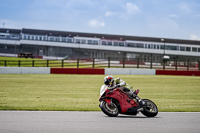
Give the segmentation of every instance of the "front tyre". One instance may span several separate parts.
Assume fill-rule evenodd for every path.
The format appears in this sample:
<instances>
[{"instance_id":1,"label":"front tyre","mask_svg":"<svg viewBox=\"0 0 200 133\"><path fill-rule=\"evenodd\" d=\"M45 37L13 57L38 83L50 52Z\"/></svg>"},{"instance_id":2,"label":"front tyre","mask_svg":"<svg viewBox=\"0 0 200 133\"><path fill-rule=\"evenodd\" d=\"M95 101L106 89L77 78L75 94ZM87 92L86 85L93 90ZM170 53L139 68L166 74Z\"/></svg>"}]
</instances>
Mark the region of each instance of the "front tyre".
<instances>
[{"instance_id":1,"label":"front tyre","mask_svg":"<svg viewBox=\"0 0 200 133\"><path fill-rule=\"evenodd\" d=\"M158 110L156 104L152 101L148 99L143 99L143 100L146 104L146 106L145 106L143 111L141 111L142 114L148 117L154 117L158 114Z\"/></svg>"},{"instance_id":2,"label":"front tyre","mask_svg":"<svg viewBox=\"0 0 200 133\"><path fill-rule=\"evenodd\" d=\"M103 112L107 115L111 117L115 117L118 116L119 112L119 111L116 104L115 103L111 103L111 105L108 105L106 101L102 100L100 103L100 107Z\"/></svg>"}]
</instances>

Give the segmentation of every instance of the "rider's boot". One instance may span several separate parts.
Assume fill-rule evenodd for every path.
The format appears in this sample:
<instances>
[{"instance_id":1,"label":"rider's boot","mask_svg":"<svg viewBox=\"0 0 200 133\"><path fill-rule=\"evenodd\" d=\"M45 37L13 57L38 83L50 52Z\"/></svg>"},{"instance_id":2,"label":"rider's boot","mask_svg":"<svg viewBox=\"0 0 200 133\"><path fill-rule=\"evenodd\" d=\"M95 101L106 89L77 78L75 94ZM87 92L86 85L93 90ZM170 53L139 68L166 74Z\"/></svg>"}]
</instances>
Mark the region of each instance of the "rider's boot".
<instances>
[{"instance_id":1,"label":"rider's boot","mask_svg":"<svg viewBox=\"0 0 200 133\"><path fill-rule=\"evenodd\" d=\"M146 103L136 95L138 94L140 90L138 89L136 89L132 94L131 98L132 97L134 100L135 98L138 103L140 107L142 107L146 106Z\"/></svg>"},{"instance_id":2,"label":"rider's boot","mask_svg":"<svg viewBox=\"0 0 200 133\"><path fill-rule=\"evenodd\" d=\"M146 106L146 103L141 99L140 99L137 95L135 99L137 100L137 101L140 107L142 107Z\"/></svg>"}]
</instances>

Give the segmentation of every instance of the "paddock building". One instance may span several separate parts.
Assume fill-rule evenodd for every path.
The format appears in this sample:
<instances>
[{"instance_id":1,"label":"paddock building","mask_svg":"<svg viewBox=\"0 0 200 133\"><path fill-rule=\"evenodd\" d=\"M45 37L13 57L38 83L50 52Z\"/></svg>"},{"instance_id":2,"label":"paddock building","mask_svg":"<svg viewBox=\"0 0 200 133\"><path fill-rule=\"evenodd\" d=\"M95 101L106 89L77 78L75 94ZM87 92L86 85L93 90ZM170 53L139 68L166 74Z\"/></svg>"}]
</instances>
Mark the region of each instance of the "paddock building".
<instances>
[{"instance_id":1,"label":"paddock building","mask_svg":"<svg viewBox=\"0 0 200 133\"><path fill-rule=\"evenodd\" d=\"M167 38L142 37L136 36L116 35L108 34L86 33L79 32L59 31L50 30L28 29L25 28L21 29L16 29L0 28L0 55L11 55L16 56L20 53L26 52L31 53L36 57L41 57L39 58L48 57L56 58L81 59L92 58L105 59L109 57L112 58L124 58L129 59L140 58L144 61L148 62L151 58L155 62L161 60L164 55L170 56L170 59L183 59L190 58L190 60L196 61L200 59L200 41L190 40L173 39Z\"/></svg>"}]
</instances>

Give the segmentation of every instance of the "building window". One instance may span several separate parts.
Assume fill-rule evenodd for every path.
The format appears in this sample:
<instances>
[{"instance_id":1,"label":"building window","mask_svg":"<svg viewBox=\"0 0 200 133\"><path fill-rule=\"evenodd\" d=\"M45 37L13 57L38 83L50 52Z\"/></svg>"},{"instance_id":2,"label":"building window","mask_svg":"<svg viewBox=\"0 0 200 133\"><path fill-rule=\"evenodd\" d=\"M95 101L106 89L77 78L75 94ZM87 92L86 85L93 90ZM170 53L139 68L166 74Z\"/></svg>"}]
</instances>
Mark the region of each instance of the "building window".
<instances>
[{"instance_id":1,"label":"building window","mask_svg":"<svg viewBox=\"0 0 200 133\"><path fill-rule=\"evenodd\" d=\"M42 36L41 37L40 35L39 40L42 41Z\"/></svg>"},{"instance_id":2,"label":"building window","mask_svg":"<svg viewBox=\"0 0 200 133\"><path fill-rule=\"evenodd\" d=\"M114 46L119 46L119 42L114 42Z\"/></svg>"},{"instance_id":3,"label":"building window","mask_svg":"<svg viewBox=\"0 0 200 133\"><path fill-rule=\"evenodd\" d=\"M64 37L62 37L61 41L64 42L66 42L67 39Z\"/></svg>"},{"instance_id":4,"label":"building window","mask_svg":"<svg viewBox=\"0 0 200 133\"><path fill-rule=\"evenodd\" d=\"M94 45L98 45L98 41L96 40L94 40L93 43Z\"/></svg>"},{"instance_id":5,"label":"building window","mask_svg":"<svg viewBox=\"0 0 200 133\"><path fill-rule=\"evenodd\" d=\"M186 51L191 51L191 47L186 47Z\"/></svg>"},{"instance_id":6,"label":"building window","mask_svg":"<svg viewBox=\"0 0 200 133\"><path fill-rule=\"evenodd\" d=\"M67 42L69 43L73 43L73 39L71 38L67 38Z\"/></svg>"},{"instance_id":7,"label":"building window","mask_svg":"<svg viewBox=\"0 0 200 133\"><path fill-rule=\"evenodd\" d=\"M75 42L76 43L80 43L81 40L80 39L76 39Z\"/></svg>"},{"instance_id":8,"label":"building window","mask_svg":"<svg viewBox=\"0 0 200 133\"><path fill-rule=\"evenodd\" d=\"M165 47L166 50L177 50L177 46L173 46L167 45Z\"/></svg>"},{"instance_id":9,"label":"building window","mask_svg":"<svg viewBox=\"0 0 200 133\"><path fill-rule=\"evenodd\" d=\"M19 39L19 36L17 35L11 35L11 38L15 39Z\"/></svg>"},{"instance_id":10,"label":"building window","mask_svg":"<svg viewBox=\"0 0 200 133\"><path fill-rule=\"evenodd\" d=\"M128 43L127 46L130 47L136 47L136 44L134 43Z\"/></svg>"},{"instance_id":11,"label":"building window","mask_svg":"<svg viewBox=\"0 0 200 133\"><path fill-rule=\"evenodd\" d=\"M114 46L124 46L124 42L114 42Z\"/></svg>"},{"instance_id":12,"label":"building window","mask_svg":"<svg viewBox=\"0 0 200 133\"><path fill-rule=\"evenodd\" d=\"M144 55L144 60L146 63L146 55Z\"/></svg>"},{"instance_id":13,"label":"building window","mask_svg":"<svg viewBox=\"0 0 200 133\"><path fill-rule=\"evenodd\" d=\"M105 52L104 54L104 58L107 58L107 54Z\"/></svg>"},{"instance_id":14,"label":"building window","mask_svg":"<svg viewBox=\"0 0 200 133\"><path fill-rule=\"evenodd\" d=\"M108 44L106 45L112 46L112 41L108 41Z\"/></svg>"},{"instance_id":15,"label":"building window","mask_svg":"<svg viewBox=\"0 0 200 133\"><path fill-rule=\"evenodd\" d=\"M185 47L180 46L180 51L185 51Z\"/></svg>"},{"instance_id":16,"label":"building window","mask_svg":"<svg viewBox=\"0 0 200 133\"><path fill-rule=\"evenodd\" d=\"M6 35L0 35L0 38L6 38Z\"/></svg>"},{"instance_id":17,"label":"building window","mask_svg":"<svg viewBox=\"0 0 200 133\"><path fill-rule=\"evenodd\" d=\"M192 48L192 52L197 52L197 48L193 47Z\"/></svg>"},{"instance_id":18,"label":"building window","mask_svg":"<svg viewBox=\"0 0 200 133\"><path fill-rule=\"evenodd\" d=\"M88 44L92 44L92 40L88 40Z\"/></svg>"},{"instance_id":19,"label":"building window","mask_svg":"<svg viewBox=\"0 0 200 133\"><path fill-rule=\"evenodd\" d=\"M200 52L200 48L198 48L198 52Z\"/></svg>"},{"instance_id":20,"label":"building window","mask_svg":"<svg viewBox=\"0 0 200 133\"><path fill-rule=\"evenodd\" d=\"M38 40L38 36L35 36L35 40Z\"/></svg>"},{"instance_id":21,"label":"building window","mask_svg":"<svg viewBox=\"0 0 200 133\"><path fill-rule=\"evenodd\" d=\"M136 43L136 47L139 48L144 48L144 44L140 43Z\"/></svg>"},{"instance_id":22,"label":"building window","mask_svg":"<svg viewBox=\"0 0 200 133\"><path fill-rule=\"evenodd\" d=\"M106 45L108 43L106 41L102 41L102 45Z\"/></svg>"},{"instance_id":23,"label":"building window","mask_svg":"<svg viewBox=\"0 0 200 133\"><path fill-rule=\"evenodd\" d=\"M164 49L164 45L160 45L160 49Z\"/></svg>"},{"instance_id":24,"label":"building window","mask_svg":"<svg viewBox=\"0 0 200 133\"><path fill-rule=\"evenodd\" d=\"M34 40L34 36L32 34L31 39L32 40Z\"/></svg>"},{"instance_id":25,"label":"building window","mask_svg":"<svg viewBox=\"0 0 200 133\"><path fill-rule=\"evenodd\" d=\"M124 46L124 42L119 42L119 46Z\"/></svg>"},{"instance_id":26,"label":"building window","mask_svg":"<svg viewBox=\"0 0 200 133\"><path fill-rule=\"evenodd\" d=\"M60 42L60 37L55 37L55 41L58 42Z\"/></svg>"},{"instance_id":27,"label":"building window","mask_svg":"<svg viewBox=\"0 0 200 133\"><path fill-rule=\"evenodd\" d=\"M50 42L51 41L54 41L54 37L49 37Z\"/></svg>"},{"instance_id":28,"label":"building window","mask_svg":"<svg viewBox=\"0 0 200 133\"><path fill-rule=\"evenodd\" d=\"M81 40L81 44L86 44L86 40Z\"/></svg>"}]
</instances>

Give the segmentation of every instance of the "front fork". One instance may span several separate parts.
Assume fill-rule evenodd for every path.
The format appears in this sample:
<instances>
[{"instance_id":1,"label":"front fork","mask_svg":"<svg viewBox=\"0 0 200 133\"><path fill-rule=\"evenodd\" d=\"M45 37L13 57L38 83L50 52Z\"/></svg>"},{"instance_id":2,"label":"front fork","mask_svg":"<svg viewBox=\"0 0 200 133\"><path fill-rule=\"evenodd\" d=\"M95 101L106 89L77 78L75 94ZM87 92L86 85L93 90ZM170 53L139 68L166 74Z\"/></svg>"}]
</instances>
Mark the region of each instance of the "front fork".
<instances>
[{"instance_id":1,"label":"front fork","mask_svg":"<svg viewBox=\"0 0 200 133\"><path fill-rule=\"evenodd\" d=\"M105 102L109 105L113 104L112 103L112 99L104 99Z\"/></svg>"},{"instance_id":2,"label":"front fork","mask_svg":"<svg viewBox=\"0 0 200 133\"><path fill-rule=\"evenodd\" d=\"M146 104L141 98L140 98L136 95L136 97L135 98L141 108L142 108L147 105Z\"/></svg>"}]
</instances>

